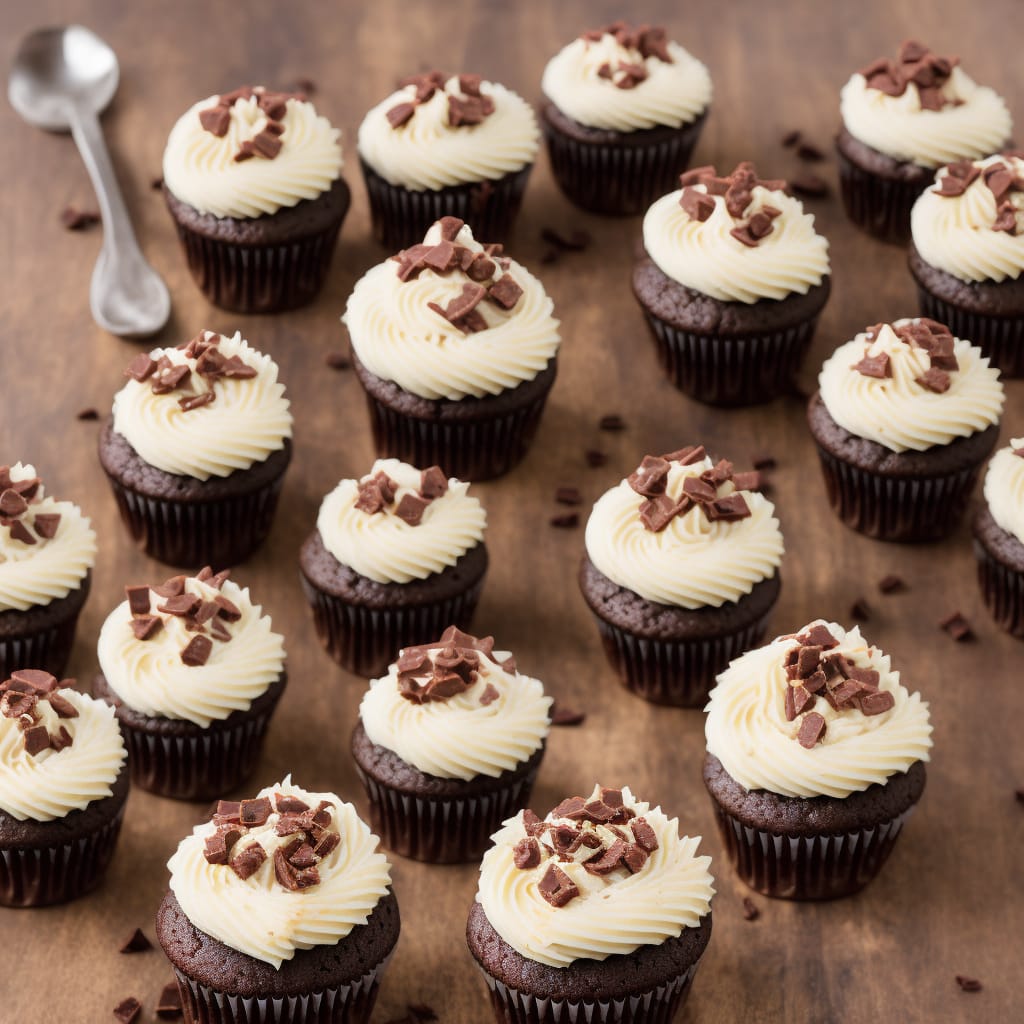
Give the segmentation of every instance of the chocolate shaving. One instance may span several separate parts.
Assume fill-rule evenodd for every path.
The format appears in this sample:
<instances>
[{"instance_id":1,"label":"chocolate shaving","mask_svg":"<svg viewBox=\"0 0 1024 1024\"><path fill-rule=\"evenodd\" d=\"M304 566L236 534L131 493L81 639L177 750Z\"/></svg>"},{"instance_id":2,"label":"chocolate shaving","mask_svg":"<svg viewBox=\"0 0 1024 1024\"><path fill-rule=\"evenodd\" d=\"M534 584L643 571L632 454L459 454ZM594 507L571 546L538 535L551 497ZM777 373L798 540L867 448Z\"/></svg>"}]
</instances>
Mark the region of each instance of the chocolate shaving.
<instances>
[{"instance_id":1,"label":"chocolate shaving","mask_svg":"<svg viewBox=\"0 0 1024 1024\"><path fill-rule=\"evenodd\" d=\"M241 801L239 807L239 823L248 828L257 827L265 824L272 812L270 799L266 797L261 797Z\"/></svg>"},{"instance_id":2,"label":"chocolate shaving","mask_svg":"<svg viewBox=\"0 0 1024 1024\"><path fill-rule=\"evenodd\" d=\"M563 907L579 894L579 890L573 881L555 863L551 863L538 883L538 890L543 898L551 905L557 908Z\"/></svg>"},{"instance_id":3,"label":"chocolate shaving","mask_svg":"<svg viewBox=\"0 0 1024 1024\"><path fill-rule=\"evenodd\" d=\"M891 96L901 96L911 84L917 87L922 109L939 110L949 104L956 104L961 101L946 99L941 88L948 80L954 67L959 61L959 57L941 57L935 54L925 45L915 40L906 40L901 44L897 60L879 58L860 70L869 88L875 89Z\"/></svg>"},{"instance_id":4,"label":"chocolate shaving","mask_svg":"<svg viewBox=\"0 0 1024 1024\"><path fill-rule=\"evenodd\" d=\"M797 735L797 739L801 746L807 749L812 749L823 737L826 731L826 723L824 718L816 712L811 711L802 721Z\"/></svg>"},{"instance_id":5,"label":"chocolate shaving","mask_svg":"<svg viewBox=\"0 0 1024 1024\"><path fill-rule=\"evenodd\" d=\"M865 356L858 362L852 365L852 369L863 375L879 379L890 378L893 374L889 356L885 351L871 357L866 351Z\"/></svg>"},{"instance_id":6,"label":"chocolate shaving","mask_svg":"<svg viewBox=\"0 0 1024 1024\"><path fill-rule=\"evenodd\" d=\"M522 870L527 870L539 866L541 859L540 847L537 839L530 835L518 841L513 850L513 860L516 867Z\"/></svg>"},{"instance_id":7,"label":"chocolate shaving","mask_svg":"<svg viewBox=\"0 0 1024 1024\"><path fill-rule=\"evenodd\" d=\"M430 504L430 500L408 491L398 504L394 513L397 517L411 526L421 525L423 513Z\"/></svg>"},{"instance_id":8,"label":"chocolate shaving","mask_svg":"<svg viewBox=\"0 0 1024 1024\"><path fill-rule=\"evenodd\" d=\"M487 299L495 303L502 309L509 310L513 308L523 293L522 289L509 273L505 273L496 281L486 293Z\"/></svg>"},{"instance_id":9,"label":"chocolate shaving","mask_svg":"<svg viewBox=\"0 0 1024 1024\"><path fill-rule=\"evenodd\" d=\"M79 711L73 704L58 692L55 691L47 694L46 699L57 716L62 719L73 719L79 717Z\"/></svg>"}]
</instances>

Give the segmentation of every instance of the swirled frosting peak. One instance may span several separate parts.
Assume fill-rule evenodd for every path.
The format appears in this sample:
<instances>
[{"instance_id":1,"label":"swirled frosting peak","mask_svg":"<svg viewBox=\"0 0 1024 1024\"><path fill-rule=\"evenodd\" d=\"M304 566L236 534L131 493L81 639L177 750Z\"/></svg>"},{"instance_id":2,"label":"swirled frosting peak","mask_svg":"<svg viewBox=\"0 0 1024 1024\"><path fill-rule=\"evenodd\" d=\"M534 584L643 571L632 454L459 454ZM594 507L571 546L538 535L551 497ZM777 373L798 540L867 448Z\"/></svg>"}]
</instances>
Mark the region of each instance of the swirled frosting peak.
<instances>
[{"instance_id":1,"label":"swirled frosting peak","mask_svg":"<svg viewBox=\"0 0 1024 1024\"><path fill-rule=\"evenodd\" d=\"M984 494L991 514L997 525L1024 544L1024 437L1011 439L1010 445L999 450L990 461L984 484Z\"/></svg>"}]
</instances>

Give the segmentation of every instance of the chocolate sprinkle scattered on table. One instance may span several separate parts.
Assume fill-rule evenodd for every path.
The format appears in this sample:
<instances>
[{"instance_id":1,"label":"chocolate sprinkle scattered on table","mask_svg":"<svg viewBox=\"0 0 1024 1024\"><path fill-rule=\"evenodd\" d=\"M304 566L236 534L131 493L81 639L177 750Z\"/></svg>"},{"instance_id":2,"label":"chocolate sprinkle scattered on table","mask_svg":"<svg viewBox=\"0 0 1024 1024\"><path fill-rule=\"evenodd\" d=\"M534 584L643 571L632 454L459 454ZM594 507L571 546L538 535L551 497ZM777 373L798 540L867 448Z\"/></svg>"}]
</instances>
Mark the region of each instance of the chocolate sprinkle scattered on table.
<instances>
[{"instance_id":1,"label":"chocolate sprinkle scattered on table","mask_svg":"<svg viewBox=\"0 0 1024 1024\"><path fill-rule=\"evenodd\" d=\"M542 240L553 246L558 250L569 252L583 251L592 244L592 236L584 229L575 229L566 235L550 227L546 227L541 230L540 236Z\"/></svg>"},{"instance_id":2,"label":"chocolate sprinkle scattered on table","mask_svg":"<svg viewBox=\"0 0 1024 1024\"><path fill-rule=\"evenodd\" d=\"M781 144L786 148L791 148L795 146L801 141L802 135L801 130L795 129L786 133L781 140Z\"/></svg>"},{"instance_id":3,"label":"chocolate sprinkle scattered on table","mask_svg":"<svg viewBox=\"0 0 1024 1024\"><path fill-rule=\"evenodd\" d=\"M558 503L573 506L578 505L582 503L582 497L579 489L575 487L563 485L558 487L555 492L555 501Z\"/></svg>"},{"instance_id":4,"label":"chocolate sprinkle scattered on table","mask_svg":"<svg viewBox=\"0 0 1024 1024\"><path fill-rule=\"evenodd\" d=\"M82 210L70 205L63 209L60 215L61 222L65 228L71 231L83 231L101 222L101 216L97 211L89 210Z\"/></svg>"},{"instance_id":5,"label":"chocolate sprinkle scattered on table","mask_svg":"<svg viewBox=\"0 0 1024 1024\"><path fill-rule=\"evenodd\" d=\"M551 723L553 726L566 727L574 727L583 723L586 718L586 714L571 707L555 701L550 710Z\"/></svg>"},{"instance_id":6,"label":"chocolate sprinkle scattered on table","mask_svg":"<svg viewBox=\"0 0 1024 1024\"><path fill-rule=\"evenodd\" d=\"M906 589L905 581L900 576L893 574L888 574L878 581L878 588L882 593L887 594L898 592Z\"/></svg>"},{"instance_id":7,"label":"chocolate sprinkle scattered on table","mask_svg":"<svg viewBox=\"0 0 1024 1024\"><path fill-rule=\"evenodd\" d=\"M325 364L332 369L342 371L351 369L352 365L351 359L345 353L339 352L330 352L325 357Z\"/></svg>"},{"instance_id":8,"label":"chocolate sprinkle scattered on table","mask_svg":"<svg viewBox=\"0 0 1024 1024\"><path fill-rule=\"evenodd\" d=\"M626 424L623 418L617 414L606 414L599 419L598 426L601 431L615 432L619 432L626 429Z\"/></svg>"},{"instance_id":9,"label":"chocolate sprinkle scattered on table","mask_svg":"<svg viewBox=\"0 0 1024 1024\"><path fill-rule=\"evenodd\" d=\"M751 898L744 896L742 902L744 920L751 922L757 920L760 916L760 910L754 903Z\"/></svg>"},{"instance_id":10,"label":"chocolate sprinkle scattered on table","mask_svg":"<svg viewBox=\"0 0 1024 1024\"><path fill-rule=\"evenodd\" d=\"M152 945L140 928L137 927L134 931L121 945L119 952L123 954L130 954L147 951L153 948Z\"/></svg>"},{"instance_id":11,"label":"chocolate sprinkle scattered on table","mask_svg":"<svg viewBox=\"0 0 1024 1024\"><path fill-rule=\"evenodd\" d=\"M605 452L595 449L587 449L584 454L586 462L590 468L600 468L607 464L609 456Z\"/></svg>"},{"instance_id":12,"label":"chocolate sprinkle scattered on table","mask_svg":"<svg viewBox=\"0 0 1024 1024\"><path fill-rule=\"evenodd\" d=\"M155 1009L157 1017L163 1020L173 1020L182 1016L183 1012L181 998L177 983L172 981L163 987Z\"/></svg>"},{"instance_id":13,"label":"chocolate sprinkle scattered on table","mask_svg":"<svg viewBox=\"0 0 1024 1024\"><path fill-rule=\"evenodd\" d=\"M810 143L805 142L801 142L796 149L796 154L799 159L808 162L819 162L825 160L825 154L817 147Z\"/></svg>"},{"instance_id":14,"label":"chocolate sprinkle scattered on table","mask_svg":"<svg viewBox=\"0 0 1024 1024\"><path fill-rule=\"evenodd\" d=\"M93 407L87 407L80 410L76 415L76 419L82 421L95 421L99 419L99 413L97 409Z\"/></svg>"},{"instance_id":15,"label":"chocolate sprinkle scattered on table","mask_svg":"<svg viewBox=\"0 0 1024 1024\"><path fill-rule=\"evenodd\" d=\"M116 1005L112 1012L115 1019L121 1024L134 1024L137 1022L142 1010L142 1004L136 997L129 996Z\"/></svg>"},{"instance_id":16,"label":"chocolate sprinkle scattered on table","mask_svg":"<svg viewBox=\"0 0 1024 1024\"><path fill-rule=\"evenodd\" d=\"M939 625L954 641L959 642L974 640L974 633L966 617L959 611L954 611L940 620Z\"/></svg>"},{"instance_id":17,"label":"chocolate sprinkle scattered on table","mask_svg":"<svg viewBox=\"0 0 1024 1024\"><path fill-rule=\"evenodd\" d=\"M871 618L871 609L867 602L862 596L855 600L851 606L850 614L852 619L860 621L869 621Z\"/></svg>"},{"instance_id":18,"label":"chocolate sprinkle scattered on table","mask_svg":"<svg viewBox=\"0 0 1024 1024\"><path fill-rule=\"evenodd\" d=\"M790 188L794 194L803 198L823 198L827 196L830 190L827 181L819 175L809 172L805 172L795 176L789 180Z\"/></svg>"},{"instance_id":19,"label":"chocolate sprinkle scattered on table","mask_svg":"<svg viewBox=\"0 0 1024 1024\"><path fill-rule=\"evenodd\" d=\"M549 524L556 529L574 529L579 526L580 518L578 513L573 512L555 515L549 519Z\"/></svg>"},{"instance_id":20,"label":"chocolate sprinkle scattered on table","mask_svg":"<svg viewBox=\"0 0 1024 1024\"><path fill-rule=\"evenodd\" d=\"M956 982L962 991L970 993L976 993L981 991L983 987L981 981L972 977L960 975L955 975Z\"/></svg>"}]
</instances>

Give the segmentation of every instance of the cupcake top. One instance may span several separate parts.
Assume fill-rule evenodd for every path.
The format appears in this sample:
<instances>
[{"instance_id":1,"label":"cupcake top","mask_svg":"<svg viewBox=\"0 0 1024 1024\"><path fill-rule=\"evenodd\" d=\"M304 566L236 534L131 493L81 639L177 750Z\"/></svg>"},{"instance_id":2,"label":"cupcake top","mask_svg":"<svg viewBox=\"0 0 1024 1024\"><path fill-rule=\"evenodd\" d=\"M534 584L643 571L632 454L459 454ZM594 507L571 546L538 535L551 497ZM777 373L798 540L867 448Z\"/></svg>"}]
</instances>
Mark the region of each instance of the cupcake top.
<instances>
[{"instance_id":1,"label":"cupcake top","mask_svg":"<svg viewBox=\"0 0 1024 1024\"><path fill-rule=\"evenodd\" d=\"M927 703L903 686L887 655L865 641L857 627L848 631L838 624L816 620L795 634L785 635L734 660L719 677L705 710L707 751L720 760L727 773L748 790L766 790L786 797L844 797L885 781L893 774L905 772L916 762L929 760L932 730Z\"/></svg>"},{"instance_id":2,"label":"cupcake top","mask_svg":"<svg viewBox=\"0 0 1024 1024\"><path fill-rule=\"evenodd\" d=\"M545 695L541 681L518 673L511 653L495 650L493 637L479 639L450 626L437 641L403 649L386 676L372 681L360 705L360 718L370 741L392 751L423 773L442 778L470 780L478 776L496 777L528 760L542 746L549 731L552 699Z\"/></svg>"},{"instance_id":3,"label":"cupcake top","mask_svg":"<svg viewBox=\"0 0 1024 1024\"><path fill-rule=\"evenodd\" d=\"M911 216L913 241L921 257L929 264L964 281L1001 281L1019 278L1024 268L1024 155L1004 154L973 161L964 160L941 168L936 174L935 184L924 191L914 204Z\"/></svg>"},{"instance_id":4,"label":"cupcake top","mask_svg":"<svg viewBox=\"0 0 1024 1024\"><path fill-rule=\"evenodd\" d=\"M436 70L402 79L397 90L367 113L358 130L358 152L367 165L390 184L414 191L435 190L466 183L500 179L533 163L538 149L539 131L533 110L520 96L499 84L483 80L480 75L462 74L448 77Z\"/></svg>"},{"instance_id":5,"label":"cupcake top","mask_svg":"<svg viewBox=\"0 0 1024 1024\"><path fill-rule=\"evenodd\" d=\"M454 217L444 217L430 228L423 241L369 270L354 287L343 318L359 361L372 373L426 400L492 396L536 377L555 356L560 345L559 322L553 316L553 304L540 282L523 266L503 255L501 245L483 245L474 239L469 225Z\"/></svg>"},{"instance_id":6,"label":"cupcake top","mask_svg":"<svg viewBox=\"0 0 1024 1024\"><path fill-rule=\"evenodd\" d=\"M171 873L170 888L189 921L200 930L240 952L278 968L299 950L337 943L366 922L390 884L390 864L377 848L379 842L351 805L332 793L313 793L296 786L289 777L264 789L254 798L235 802L221 800L210 821L200 824L181 842L167 865Z\"/></svg>"},{"instance_id":7,"label":"cupcake top","mask_svg":"<svg viewBox=\"0 0 1024 1024\"><path fill-rule=\"evenodd\" d=\"M292 434L292 418L274 360L250 347L238 332L230 338L211 331L201 331L195 338L176 347L160 348L137 355L123 372L129 380L113 399L113 426L145 462L165 472L193 477L204 481L212 477L226 477L237 470L245 470L283 448Z\"/></svg>"},{"instance_id":8,"label":"cupcake top","mask_svg":"<svg viewBox=\"0 0 1024 1024\"><path fill-rule=\"evenodd\" d=\"M11 466L0 466L0 612L48 605L78 589L94 564L97 549L96 536L87 517L71 501L59 501L45 494L44 487L33 466L19 462Z\"/></svg>"},{"instance_id":9,"label":"cupcake top","mask_svg":"<svg viewBox=\"0 0 1024 1024\"><path fill-rule=\"evenodd\" d=\"M735 473L728 460L713 462L700 445L659 456L645 456L638 469L596 501L587 524L585 540L587 554L597 569L612 581L655 603L692 609L737 602L759 582L776 574L785 547L772 503L752 488L758 485L758 473Z\"/></svg>"},{"instance_id":10,"label":"cupcake top","mask_svg":"<svg viewBox=\"0 0 1024 1024\"><path fill-rule=\"evenodd\" d=\"M695 120L708 106L713 92L708 68L680 45L667 39L664 27L631 26L621 20L584 33L561 50L545 66L541 90L558 109L578 123L593 128L627 132L661 126L680 127Z\"/></svg>"},{"instance_id":11,"label":"cupcake top","mask_svg":"<svg viewBox=\"0 0 1024 1024\"><path fill-rule=\"evenodd\" d=\"M70 688L74 680L59 682L47 671L22 669L0 683L0 810L18 820L53 821L112 794L112 788L128 755L112 707Z\"/></svg>"},{"instance_id":12,"label":"cupcake top","mask_svg":"<svg viewBox=\"0 0 1024 1024\"><path fill-rule=\"evenodd\" d=\"M643 242L648 255L665 275L687 287L721 301L753 303L763 299L781 300L794 293L805 294L829 274L828 241L814 230L814 215L805 213L800 201L787 194L785 181L759 179L753 163L741 162L729 176L719 177L712 165L694 169L680 175L681 189L660 198L648 209L643 222Z\"/></svg>"},{"instance_id":13,"label":"cupcake top","mask_svg":"<svg viewBox=\"0 0 1024 1024\"><path fill-rule=\"evenodd\" d=\"M447 477L437 465L421 471L396 459L377 459L369 473L359 479L344 479L322 500L316 527L325 548L343 565L349 566L358 574L379 583L406 583L445 571L476 545L483 543L487 514L477 498L468 495L469 484Z\"/></svg>"},{"instance_id":14,"label":"cupcake top","mask_svg":"<svg viewBox=\"0 0 1024 1024\"><path fill-rule=\"evenodd\" d=\"M991 514L997 525L1024 544L1024 437L1012 439L1008 446L999 450L990 461L984 483L984 494Z\"/></svg>"},{"instance_id":15,"label":"cupcake top","mask_svg":"<svg viewBox=\"0 0 1024 1024\"><path fill-rule=\"evenodd\" d=\"M998 369L970 342L954 338L947 327L927 318L904 318L891 323L877 323L836 349L819 374L820 397L835 422L853 434L875 442L895 452L922 451L980 431L999 421L1005 397Z\"/></svg>"},{"instance_id":16,"label":"cupcake top","mask_svg":"<svg viewBox=\"0 0 1024 1024\"><path fill-rule=\"evenodd\" d=\"M273 92L260 87L243 87L229 94L211 96L195 104L174 124L163 156L163 175L166 188L176 197L200 212L220 218L256 218L322 195L339 178L342 165L340 134L301 94Z\"/></svg>"},{"instance_id":17,"label":"cupcake top","mask_svg":"<svg viewBox=\"0 0 1024 1024\"><path fill-rule=\"evenodd\" d=\"M194 577L176 576L159 585L126 586L126 599L111 612L101 628L97 648L100 669L110 687L126 706L145 715L189 721L204 728L238 710L245 710L282 675L285 655L282 636L272 631L270 618L250 599L249 592L227 579L227 571L214 575L208 567Z\"/></svg>"},{"instance_id":18,"label":"cupcake top","mask_svg":"<svg viewBox=\"0 0 1024 1024\"><path fill-rule=\"evenodd\" d=\"M684 928L697 927L709 910L714 889L709 857L695 854L701 838L680 837L678 820L634 797L628 788L612 789L596 785L589 798L571 797L559 803L543 820L527 809L505 822L482 860L477 898L494 930L525 958L554 967L564 967L581 958L600 960L679 936Z\"/></svg>"},{"instance_id":19,"label":"cupcake top","mask_svg":"<svg viewBox=\"0 0 1024 1024\"><path fill-rule=\"evenodd\" d=\"M909 40L902 42L897 59L880 58L853 74L841 91L841 114L846 130L860 142L896 160L932 168L964 158L977 159L1000 149L1009 138L1012 130L1011 117L1003 99L990 88L978 85L958 65L959 57L939 57L918 41Z\"/></svg>"}]
</instances>

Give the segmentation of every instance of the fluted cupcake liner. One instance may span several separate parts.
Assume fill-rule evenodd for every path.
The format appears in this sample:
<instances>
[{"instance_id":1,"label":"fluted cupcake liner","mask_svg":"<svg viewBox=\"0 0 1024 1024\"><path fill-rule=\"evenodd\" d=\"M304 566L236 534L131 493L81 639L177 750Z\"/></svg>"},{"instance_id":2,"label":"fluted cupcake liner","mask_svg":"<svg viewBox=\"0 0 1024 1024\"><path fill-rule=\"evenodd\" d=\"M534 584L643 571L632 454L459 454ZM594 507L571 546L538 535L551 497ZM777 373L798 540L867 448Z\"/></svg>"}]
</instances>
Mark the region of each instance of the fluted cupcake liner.
<instances>
[{"instance_id":1,"label":"fluted cupcake liner","mask_svg":"<svg viewBox=\"0 0 1024 1024\"><path fill-rule=\"evenodd\" d=\"M910 216L913 205L923 189L929 184L929 180L907 182L881 176L864 170L850 160L841 149L837 149L840 190L847 216L858 227L880 240L896 244L904 244L910 240Z\"/></svg>"},{"instance_id":2,"label":"fluted cupcake liner","mask_svg":"<svg viewBox=\"0 0 1024 1024\"><path fill-rule=\"evenodd\" d=\"M1015 637L1024 638L1024 574L1006 565L993 555L976 536L973 549L978 563L978 579L984 603L998 626Z\"/></svg>"},{"instance_id":3,"label":"fluted cupcake liner","mask_svg":"<svg viewBox=\"0 0 1024 1024\"><path fill-rule=\"evenodd\" d=\"M45 621L40 628L19 629L23 614L12 610L0 613L0 620L11 627L9 632L0 632L0 680L7 679L15 669L34 668L49 672L59 678L63 675L71 654L79 616L90 589L91 577L90 572L83 579L78 589L42 608L30 610L33 617L43 617Z\"/></svg>"}]
</instances>

